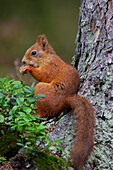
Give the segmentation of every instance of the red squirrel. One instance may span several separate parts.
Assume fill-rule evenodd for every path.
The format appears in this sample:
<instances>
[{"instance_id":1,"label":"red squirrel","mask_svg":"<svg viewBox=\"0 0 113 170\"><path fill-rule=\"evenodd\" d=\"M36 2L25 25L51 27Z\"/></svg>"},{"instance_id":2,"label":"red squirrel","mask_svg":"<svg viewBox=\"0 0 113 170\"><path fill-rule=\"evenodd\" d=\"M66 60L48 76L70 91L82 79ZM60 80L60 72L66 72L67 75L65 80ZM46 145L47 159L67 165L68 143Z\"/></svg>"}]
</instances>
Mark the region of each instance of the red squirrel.
<instances>
[{"instance_id":1,"label":"red squirrel","mask_svg":"<svg viewBox=\"0 0 113 170\"><path fill-rule=\"evenodd\" d=\"M20 67L20 73L24 74L28 72L38 81L37 85L35 87L35 95L39 93L43 93L45 94L45 98L43 98L37 99L38 103L37 107L38 113L36 113L42 117L53 117L57 116L63 111L67 109L72 109L74 116L75 114L76 124L76 132L74 146L72 149L72 158L73 164L76 169L79 169L85 165L92 150L93 150L94 140L94 128L95 124L94 109L87 99L81 96L75 94L78 90L79 89L80 79L78 71L72 66L64 62L56 53L49 43L45 35L39 35L35 44L28 49L25 54L22 60L23 64L25 64Z\"/></svg>"}]
</instances>

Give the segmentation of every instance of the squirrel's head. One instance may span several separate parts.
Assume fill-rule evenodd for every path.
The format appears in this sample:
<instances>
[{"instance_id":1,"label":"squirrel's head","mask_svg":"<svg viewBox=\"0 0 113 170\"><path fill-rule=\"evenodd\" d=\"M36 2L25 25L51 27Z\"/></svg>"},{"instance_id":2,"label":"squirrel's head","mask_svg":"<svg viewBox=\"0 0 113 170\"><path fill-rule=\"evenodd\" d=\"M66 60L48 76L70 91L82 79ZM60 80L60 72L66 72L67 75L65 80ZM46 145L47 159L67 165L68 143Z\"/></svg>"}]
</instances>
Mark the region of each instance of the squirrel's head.
<instances>
[{"instance_id":1,"label":"squirrel's head","mask_svg":"<svg viewBox=\"0 0 113 170\"><path fill-rule=\"evenodd\" d=\"M22 60L23 63L29 65L36 67L38 67L42 65L46 60L48 57L49 55L49 57L53 54L55 54L55 52L48 42L48 41L45 35L39 35L35 44L27 50Z\"/></svg>"}]
</instances>

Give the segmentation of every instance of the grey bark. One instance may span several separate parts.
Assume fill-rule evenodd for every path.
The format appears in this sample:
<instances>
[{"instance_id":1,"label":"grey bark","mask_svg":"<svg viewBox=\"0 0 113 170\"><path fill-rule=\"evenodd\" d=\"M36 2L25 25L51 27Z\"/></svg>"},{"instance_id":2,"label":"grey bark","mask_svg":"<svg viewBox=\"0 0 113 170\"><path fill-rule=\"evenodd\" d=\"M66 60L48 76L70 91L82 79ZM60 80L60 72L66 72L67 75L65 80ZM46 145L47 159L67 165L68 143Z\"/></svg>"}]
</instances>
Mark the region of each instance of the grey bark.
<instances>
[{"instance_id":1,"label":"grey bark","mask_svg":"<svg viewBox=\"0 0 113 170\"><path fill-rule=\"evenodd\" d=\"M74 66L78 68L81 76L81 85L80 89L79 94L81 94L90 100L90 101L94 106L96 111L95 118L96 116L95 138L95 142L94 151L92 159L92 167L96 169L109 169L109 170L113 169L113 1L111 0L82 0L81 5L79 19L79 27L77 36L76 41L77 47L75 52L75 56L73 58L73 62Z\"/></svg>"}]
</instances>

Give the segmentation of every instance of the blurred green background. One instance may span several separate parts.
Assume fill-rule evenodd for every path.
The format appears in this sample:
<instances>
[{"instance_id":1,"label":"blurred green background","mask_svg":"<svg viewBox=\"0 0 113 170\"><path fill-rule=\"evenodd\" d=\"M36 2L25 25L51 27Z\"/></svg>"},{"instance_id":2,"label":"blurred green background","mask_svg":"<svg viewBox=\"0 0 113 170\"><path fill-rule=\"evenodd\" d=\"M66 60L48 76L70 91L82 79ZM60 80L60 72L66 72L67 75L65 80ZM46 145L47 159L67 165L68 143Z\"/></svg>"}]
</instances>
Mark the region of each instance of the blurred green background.
<instances>
[{"instance_id":1,"label":"blurred green background","mask_svg":"<svg viewBox=\"0 0 113 170\"><path fill-rule=\"evenodd\" d=\"M33 44L34 44L39 34L45 34L49 42L55 50L58 55L65 61L68 63L71 63L72 57L74 55L75 47L75 40L78 28L78 18L79 14L80 0L67 0L69 1L61 0L7 0L1 0L0 11L0 77L4 76L9 75L9 76L15 73L14 62L17 57L21 60L26 50Z\"/></svg>"}]
</instances>

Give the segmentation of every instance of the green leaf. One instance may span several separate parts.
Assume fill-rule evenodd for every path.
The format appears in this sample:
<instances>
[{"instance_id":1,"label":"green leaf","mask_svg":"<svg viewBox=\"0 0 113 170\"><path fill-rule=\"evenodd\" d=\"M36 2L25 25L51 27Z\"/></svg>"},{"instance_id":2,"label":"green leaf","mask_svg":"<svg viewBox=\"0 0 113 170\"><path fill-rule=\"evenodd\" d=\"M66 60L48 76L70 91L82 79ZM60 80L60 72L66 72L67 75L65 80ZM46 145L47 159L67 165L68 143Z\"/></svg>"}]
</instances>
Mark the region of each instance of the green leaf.
<instances>
[{"instance_id":1,"label":"green leaf","mask_svg":"<svg viewBox=\"0 0 113 170\"><path fill-rule=\"evenodd\" d=\"M12 89L14 90L17 89L21 89L23 86L21 81L15 81L12 83L13 85Z\"/></svg>"},{"instance_id":2,"label":"green leaf","mask_svg":"<svg viewBox=\"0 0 113 170\"><path fill-rule=\"evenodd\" d=\"M62 143L62 142L58 140L54 140L54 143L58 143L56 144L61 143Z\"/></svg>"},{"instance_id":3,"label":"green leaf","mask_svg":"<svg viewBox=\"0 0 113 170\"><path fill-rule=\"evenodd\" d=\"M17 143L18 141L20 144L21 140L22 139L17 139Z\"/></svg>"},{"instance_id":4,"label":"green leaf","mask_svg":"<svg viewBox=\"0 0 113 170\"><path fill-rule=\"evenodd\" d=\"M9 112L9 115L12 115L13 113L11 109Z\"/></svg>"},{"instance_id":5,"label":"green leaf","mask_svg":"<svg viewBox=\"0 0 113 170\"><path fill-rule=\"evenodd\" d=\"M41 98L45 98L45 94L41 93L39 93L33 97L37 98L35 99Z\"/></svg>"},{"instance_id":6,"label":"green leaf","mask_svg":"<svg viewBox=\"0 0 113 170\"><path fill-rule=\"evenodd\" d=\"M40 134L45 135L46 133L44 131L40 131Z\"/></svg>"},{"instance_id":7,"label":"green leaf","mask_svg":"<svg viewBox=\"0 0 113 170\"><path fill-rule=\"evenodd\" d=\"M16 130L14 129L18 126L11 124L9 125L11 125L11 129L14 130Z\"/></svg>"},{"instance_id":8,"label":"green leaf","mask_svg":"<svg viewBox=\"0 0 113 170\"><path fill-rule=\"evenodd\" d=\"M43 130L47 128L48 127L44 125L45 123L46 122L41 122L43 123L40 123L38 128L40 129L38 130Z\"/></svg>"},{"instance_id":9,"label":"green leaf","mask_svg":"<svg viewBox=\"0 0 113 170\"><path fill-rule=\"evenodd\" d=\"M18 105L22 105L22 104L24 101L24 97L18 97L16 100L16 101Z\"/></svg>"},{"instance_id":10,"label":"green leaf","mask_svg":"<svg viewBox=\"0 0 113 170\"><path fill-rule=\"evenodd\" d=\"M6 84L4 83L8 82L8 76L4 77L2 80L2 84Z\"/></svg>"},{"instance_id":11,"label":"green leaf","mask_svg":"<svg viewBox=\"0 0 113 170\"><path fill-rule=\"evenodd\" d=\"M1 100L4 96L1 92L0 94L0 98Z\"/></svg>"},{"instance_id":12,"label":"green leaf","mask_svg":"<svg viewBox=\"0 0 113 170\"><path fill-rule=\"evenodd\" d=\"M24 91L23 93L22 89L18 89L20 90L16 90L14 94L15 95L17 96L15 97L24 97Z\"/></svg>"},{"instance_id":13,"label":"green leaf","mask_svg":"<svg viewBox=\"0 0 113 170\"><path fill-rule=\"evenodd\" d=\"M17 128L19 132L22 132L23 128L22 126L18 125Z\"/></svg>"},{"instance_id":14,"label":"green leaf","mask_svg":"<svg viewBox=\"0 0 113 170\"><path fill-rule=\"evenodd\" d=\"M30 103L34 103L36 100L36 99L32 97L29 97L27 98Z\"/></svg>"},{"instance_id":15,"label":"green leaf","mask_svg":"<svg viewBox=\"0 0 113 170\"><path fill-rule=\"evenodd\" d=\"M4 116L2 115L0 115L0 123L3 123L4 121Z\"/></svg>"},{"instance_id":16,"label":"green leaf","mask_svg":"<svg viewBox=\"0 0 113 170\"><path fill-rule=\"evenodd\" d=\"M21 116L25 117L27 115L23 112L19 111L18 114L19 114L18 118Z\"/></svg>"},{"instance_id":17,"label":"green leaf","mask_svg":"<svg viewBox=\"0 0 113 170\"><path fill-rule=\"evenodd\" d=\"M4 135L5 134L3 129L2 131L1 129L1 134Z\"/></svg>"},{"instance_id":18,"label":"green leaf","mask_svg":"<svg viewBox=\"0 0 113 170\"><path fill-rule=\"evenodd\" d=\"M4 91L3 85L0 84L0 91Z\"/></svg>"},{"instance_id":19,"label":"green leaf","mask_svg":"<svg viewBox=\"0 0 113 170\"><path fill-rule=\"evenodd\" d=\"M58 145L52 145L59 149L61 149L63 148Z\"/></svg>"},{"instance_id":20,"label":"green leaf","mask_svg":"<svg viewBox=\"0 0 113 170\"><path fill-rule=\"evenodd\" d=\"M9 105L5 102L2 103L3 107L7 107Z\"/></svg>"},{"instance_id":21,"label":"green leaf","mask_svg":"<svg viewBox=\"0 0 113 170\"><path fill-rule=\"evenodd\" d=\"M11 116L8 117L8 120L12 120L13 118L12 114Z\"/></svg>"},{"instance_id":22,"label":"green leaf","mask_svg":"<svg viewBox=\"0 0 113 170\"><path fill-rule=\"evenodd\" d=\"M12 99L8 96L5 97L5 102L7 102L7 103Z\"/></svg>"},{"instance_id":23,"label":"green leaf","mask_svg":"<svg viewBox=\"0 0 113 170\"><path fill-rule=\"evenodd\" d=\"M32 146L30 147L29 145L28 149L32 151L33 151L33 147Z\"/></svg>"},{"instance_id":24,"label":"green leaf","mask_svg":"<svg viewBox=\"0 0 113 170\"><path fill-rule=\"evenodd\" d=\"M32 88L28 86L24 86L26 87L23 87L23 90L27 93L34 95L34 92Z\"/></svg>"},{"instance_id":25,"label":"green leaf","mask_svg":"<svg viewBox=\"0 0 113 170\"><path fill-rule=\"evenodd\" d=\"M23 111L29 114L30 112L31 114L31 110L32 111L30 107L23 107Z\"/></svg>"},{"instance_id":26,"label":"green leaf","mask_svg":"<svg viewBox=\"0 0 113 170\"><path fill-rule=\"evenodd\" d=\"M21 85L21 81L15 81L11 84L17 85Z\"/></svg>"},{"instance_id":27,"label":"green leaf","mask_svg":"<svg viewBox=\"0 0 113 170\"><path fill-rule=\"evenodd\" d=\"M1 162L8 160L4 157L1 157L0 155L0 162Z\"/></svg>"},{"instance_id":28,"label":"green leaf","mask_svg":"<svg viewBox=\"0 0 113 170\"><path fill-rule=\"evenodd\" d=\"M22 87L21 83L20 85L14 85L12 88L12 90L15 90L23 88Z\"/></svg>"},{"instance_id":29,"label":"green leaf","mask_svg":"<svg viewBox=\"0 0 113 170\"><path fill-rule=\"evenodd\" d=\"M17 145L22 146L23 146L25 145L21 143L17 143Z\"/></svg>"},{"instance_id":30,"label":"green leaf","mask_svg":"<svg viewBox=\"0 0 113 170\"><path fill-rule=\"evenodd\" d=\"M13 106L12 111L12 113L15 113L18 108L18 106Z\"/></svg>"},{"instance_id":31,"label":"green leaf","mask_svg":"<svg viewBox=\"0 0 113 170\"><path fill-rule=\"evenodd\" d=\"M9 84L13 84L14 80L14 79L8 81Z\"/></svg>"},{"instance_id":32,"label":"green leaf","mask_svg":"<svg viewBox=\"0 0 113 170\"><path fill-rule=\"evenodd\" d=\"M24 137L28 136L31 137L32 137L32 134L30 133L24 133Z\"/></svg>"},{"instance_id":33,"label":"green leaf","mask_svg":"<svg viewBox=\"0 0 113 170\"><path fill-rule=\"evenodd\" d=\"M26 142L25 145L31 145L31 142Z\"/></svg>"}]
</instances>

